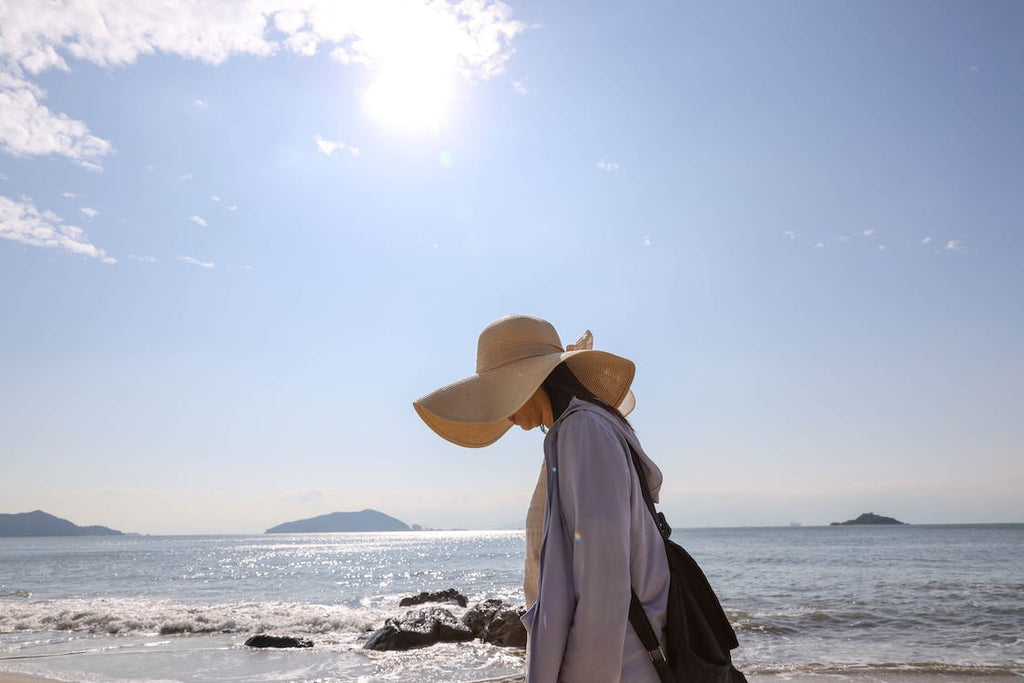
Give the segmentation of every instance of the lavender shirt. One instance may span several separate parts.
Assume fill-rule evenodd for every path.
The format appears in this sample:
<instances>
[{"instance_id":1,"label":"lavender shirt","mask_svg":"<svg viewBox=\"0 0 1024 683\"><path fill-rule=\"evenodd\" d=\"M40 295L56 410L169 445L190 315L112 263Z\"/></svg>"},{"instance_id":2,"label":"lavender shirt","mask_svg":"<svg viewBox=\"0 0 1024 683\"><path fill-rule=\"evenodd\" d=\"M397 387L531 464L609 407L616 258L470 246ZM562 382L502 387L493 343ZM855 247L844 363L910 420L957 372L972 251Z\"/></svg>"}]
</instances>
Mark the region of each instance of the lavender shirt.
<instances>
[{"instance_id":1,"label":"lavender shirt","mask_svg":"<svg viewBox=\"0 0 1024 683\"><path fill-rule=\"evenodd\" d=\"M655 501L662 482L661 470L644 454L633 432L603 409L575 398L549 431L544 444L547 473L547 492L537 600L523 618L528 634L527 683L600 683L605 682L658 683L658 678L649 657L629 623L630 586L636 591L657 634L663 630L669 583L669 572L663 542L644 502L629 453L628 443L639 455Z\"/></svg>"}]
</instances>

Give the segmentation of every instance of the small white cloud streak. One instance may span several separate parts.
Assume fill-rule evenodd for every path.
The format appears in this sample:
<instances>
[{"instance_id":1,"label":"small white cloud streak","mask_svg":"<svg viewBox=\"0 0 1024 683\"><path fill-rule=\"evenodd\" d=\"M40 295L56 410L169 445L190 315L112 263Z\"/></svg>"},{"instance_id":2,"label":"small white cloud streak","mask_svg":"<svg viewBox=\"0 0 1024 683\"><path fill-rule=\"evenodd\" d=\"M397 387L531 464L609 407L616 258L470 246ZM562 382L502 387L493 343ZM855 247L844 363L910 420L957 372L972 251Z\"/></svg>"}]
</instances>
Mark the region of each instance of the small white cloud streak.
<instances>
[{"instance_id":1,"label":"small white cloud streak","mask_svg":"<svg viewBox=\"0 0 1024 683\"><path fill-rule=\"evenodd\" d=\"M90 218L95 218L99 212L95 209L91 207L81 207L79 210L82 214Z\"/></svg>"},{"instance_id":2,"label":"small white cloud streak","mask_svg":"<svg viewBox=\"0 0 1024 683\"><path fill-rule=\"evenodd\" d=\"M793 230L784 231L784 236L791 240L795 240L799 237L799 233Z\"/></svg>"},{"instance_id":3,"label":"small white cloud streak","mask_svg":"<svg viewBox=\"0 0 1024 683\"><path fill-rule=\"evenodd\" d=\"M868 237L872 236L876 233L874 229L867 229L862 232L862 236Z\"/></svg>"},{"instance_id":4,"label":"small white cloud streak","mask_svg":"<svg viewBox=\"0 0 1024 683\"><path fill-rule=\"evenodd\" d=\"M825 247L825 243L821 241L817 241L819 242L816 242L813 248L816 249L822 249Z\"/></svg>"},{"instance_id":5,"label":"small white cloud streak","mask_svg":"<svg viewBox=\"0 0 1024 683\"><path fill-rule=\"evenodd\" d=\"M190 221L202 227L207 227L208 225L207 221L198 215L193 215L189 217Z\"/></svg>"},{"instance_id":6,"label":"small white cloud streak","mask_svg":"<svg viewBox=\"0 0 1024 683\"><path fill-rule=\"evenodd\" d=\"M215 268L215 263L202 261L189 256L180 256L176 258L181 262L205 269L211 269Z\"/></svg>"},{"instance_id":7,"label":"small white cloud streak","mask_svg":"<svg viewBox=\"0 0 1024 683\"><path fill-rule=\"evenodd\" d=\"M23 198L20 202L0 195L0 238L9 240L35 247L61 250L78 255L97 259L105 263L112 264L117 261L91 243L82 228L72 225L65 224L59 216L50 211L40 211L30 199Z\"/></svg>"},{"instance_id":8,"label":"small white cloud streak","mask_svg":"<svg viewBox=\"0 0 1024 683\"><path fill-rule=\"evenodd\" d=\"M525 96L525 95L529 94L529 90L526 87L524 81L514 81L512 84L513 89L517 94Z\"/></svg>"},{"instance_id":9,"label":"small white cloud streak","mask_svg":"<svg viewBox=\"0 0 1024 683\"><path fill-rule=\"evenodd\" d=\"M193 106L197 108L206 108L207 104L205 100L201 98L197 98L193 100Z\"/></svg>"},{"instance_id":10,"label":"small white cloud streak","mask_svg":"<svg viewBox=\"0 0 1024 683\"><path fill-rule=\"evenodd\" d=\"M944 249L948 251L952 251L957 253L966 254L968 251L967 247L959 240L949 240L945 246Z\"/></svg>"},{"instance_id":11,"label":"small white cloud streak","mask_svg":"<svg viewBox=\"0 0 1024 683\"><path fill-rule=\"evenodd\" d=\"M930 236L926 236L921 240L921 244L923 245L927 245L931 243L933 238Z\"/></svg>"},{"instance_id":12,"label":"small white cloud streak","mask_svg":"<svg viewBox=\"0 0 1024 683\"><path fill-rule=\"evenodd\" d=\"M334 151L347 152L353 156L359 156L360 152L359 148L352 146L340 141L334 141L325 139L319 134L315 136L315 141L319 151L329 157Z\"/></svg>"},{"instance_id":13,"label":"small white cloud streak","mask_svg":"<svg viewBox=\"0 0 1024 683\"><path fill-rule=\"evenodd\" d=\"M214 195L210 197L210 200L214 202L220 202L221 200L220 196Z\"/></svg>"},{"instance_id":14,"label":"small white cloud streak","mask_svg":"<svg viewBox=\"0 0 1024 683\"><path fill-rule=\"evenodd\" d=\"M226 207L227 209L228 210L233 212L238 210L238 206L236 205L230 205Z\"/></svg>"},{"instance_id":15,"label":"small white cloud streak","mask_svg":"<svg viewBox=\"0 0 1024 683\"><path fill-rule=\"evenodd\" d=\"M148 255L129 255L128 258L130 260L143 263L154 263L158 260L154 256Z\"/></svg>"},{"instance_id":16,"label":"small white cloud streak","mask_svg":"<svg viewBox=\"0 0 1024 683\"><path fill-rule=\"evenodd\" d=\"M61 192L61 197L69 199L73 199L77 198L77 195L73 192L67 191L63 191L65 192Z\"/></svg>"},{"instance_id":17,"label":"small white cloud streak","mask_svg":"<svg viewBox=\"0 0 1024 683\"><path fill-rule=\"evenodd\" d=\"M597 168L611 173L619 171L620 166L617 162L609 161L602 159L597 164Z\"/></svg>"},{"instance_id":18,"label":"small white cloud streak","mask_svg":"<svg viewBox=\"0 0 1024 683\"><path fill-rule=\"evenodd\" d=\"M180 183L183 183L192 181L195 178L191 172L188 172L178 177L177 181Z\"/></svg>"}]
</instances>

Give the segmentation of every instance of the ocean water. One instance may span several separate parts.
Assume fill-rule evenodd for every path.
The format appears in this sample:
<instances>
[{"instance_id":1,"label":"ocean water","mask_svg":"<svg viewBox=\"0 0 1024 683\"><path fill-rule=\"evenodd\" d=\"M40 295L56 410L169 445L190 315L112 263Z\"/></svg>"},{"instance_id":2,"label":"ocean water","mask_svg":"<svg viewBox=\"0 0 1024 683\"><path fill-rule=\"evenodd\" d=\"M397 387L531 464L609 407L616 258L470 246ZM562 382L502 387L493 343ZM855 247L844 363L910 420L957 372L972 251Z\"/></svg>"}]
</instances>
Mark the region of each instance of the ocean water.
<instances>
[{"instance_id":1,"label":"ocean water","mask_svg":"<svg viewBox=\"0 0 1024 683\"><path fill-rule=\"evenodd\" d=\"M473 602L492 597L522 603L523 532L464 532L180 537L123 537L0 539L0 671L27 673L68 681L320 681L496 681L522 676L523 651L478 643L445 644L407 652L378 653L361 649L366 639L389 616L402 614L398 599L425 590L456 588ZM701 564L723 602L741 643L733 658L746 673L785 678L807 674L837 676L919 672L955 679L985 675L1024 676L1024 525L679 529L674 536ZM262 632L309 637L317 644L310 650L252 650L241 645L248 636Z\"/></svg>"}]
</instances>

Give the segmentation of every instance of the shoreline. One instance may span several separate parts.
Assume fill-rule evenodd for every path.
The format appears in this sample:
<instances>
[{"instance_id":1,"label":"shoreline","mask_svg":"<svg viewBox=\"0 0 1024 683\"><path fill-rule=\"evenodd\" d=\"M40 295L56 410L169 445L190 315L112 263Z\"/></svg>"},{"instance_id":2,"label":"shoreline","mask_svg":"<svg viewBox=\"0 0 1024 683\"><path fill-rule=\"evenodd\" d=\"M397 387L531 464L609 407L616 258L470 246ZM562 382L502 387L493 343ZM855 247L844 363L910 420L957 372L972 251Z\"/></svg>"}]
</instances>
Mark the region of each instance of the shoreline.
<instances>
[{"instance_id":1,"label":"shoreline","mask_svg":"<svg viewBox=\"0 0 1024 683\"><path fill-rule=\"evenodd\" d=\"M844 673L829 672L815 673L809 672L791 673L755 674L747 675L748 683L826 683L844 681L850 681L868 683L948 683L960 681L971 683L1008 683L1012 681L1024 679L1024 673L1005 672L999 673L985 672L971 673L966 671L958 672L897 671L881 669L875 670L852 671ZM0 672L0 683L76 683L67 679L55 679L20 673ZM524 676L507 676L505 677L481 679L471 683L525 683Z\"/></svg>"}]
</instances>

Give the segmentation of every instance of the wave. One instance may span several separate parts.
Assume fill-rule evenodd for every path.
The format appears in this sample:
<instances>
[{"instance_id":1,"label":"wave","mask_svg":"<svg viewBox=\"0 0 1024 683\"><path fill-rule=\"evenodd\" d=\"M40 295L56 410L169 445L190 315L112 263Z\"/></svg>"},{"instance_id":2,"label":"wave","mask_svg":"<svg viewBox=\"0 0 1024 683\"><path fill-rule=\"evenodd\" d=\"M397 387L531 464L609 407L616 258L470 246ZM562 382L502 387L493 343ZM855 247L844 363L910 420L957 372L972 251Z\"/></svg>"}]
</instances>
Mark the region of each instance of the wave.
<instances>
[{"instance_id":1,"label":"wave","mask_svg":"<svg viewBox=\"0 0 1024 683\"><path fill-rule=\"evenodd\" d=\"M974 665L961 665L938 662L908 662L842 666L811 663L780 666L774 665L738 665L746 674L761 675L774 675L782 677L804 675L847 677L874 680L903 680L904 676L919 675L941 677L973 678L978 677L1024 677L1024 667L1009 667Z\"/></svg>"},{"instance_id":2,"label":"wave","mask_svg":"<svg viewBox=\"0 0 1024 683\"><path fill-rule=\"evenodd\" d=\"M285 603L254 603L199 606L164 600L153 600L138 598L105 598L101 599L64 599L9 604L0 614L0 632L37 631L63 631L109 635L169 635L223 633L286 632L303 635L338 633L364 633L378 628L393 611L372 608Z\"/></svg>"}]
</instances>

